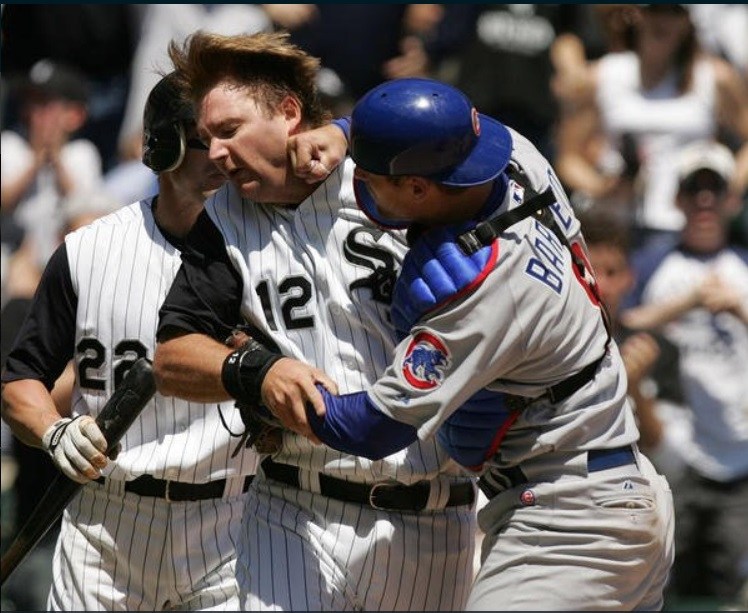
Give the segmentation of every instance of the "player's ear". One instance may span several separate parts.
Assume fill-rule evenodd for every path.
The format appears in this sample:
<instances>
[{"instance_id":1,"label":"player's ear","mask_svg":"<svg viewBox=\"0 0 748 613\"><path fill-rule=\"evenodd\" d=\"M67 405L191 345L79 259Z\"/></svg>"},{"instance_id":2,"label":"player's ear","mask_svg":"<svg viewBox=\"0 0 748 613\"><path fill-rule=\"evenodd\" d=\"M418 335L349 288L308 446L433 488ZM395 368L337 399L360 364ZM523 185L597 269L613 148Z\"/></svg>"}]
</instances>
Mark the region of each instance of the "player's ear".
<instances>
[{"instance_id":1,"label":"player's ear","mask_svg":"<svg viewBox=\"0 0 748 613\"><path fill-rule=\"evenodd\" d=\"M433 182L423 177L413 175L407 177L407 181L412 198L417 202L425 200L429 194L434 185Z\"/></svg>"},{"instance_id":2,"label":"player's ear","mask_svg":"<svg viewBox=\"0 0 748 613\"><path fill-rule=\"evenodd\" d=\"M286 95L281 102L279 110L289 127L289 134L294 134L301 130L302 120L302 110L300 102L293 95Z\"/></svg>"}]
</instances>

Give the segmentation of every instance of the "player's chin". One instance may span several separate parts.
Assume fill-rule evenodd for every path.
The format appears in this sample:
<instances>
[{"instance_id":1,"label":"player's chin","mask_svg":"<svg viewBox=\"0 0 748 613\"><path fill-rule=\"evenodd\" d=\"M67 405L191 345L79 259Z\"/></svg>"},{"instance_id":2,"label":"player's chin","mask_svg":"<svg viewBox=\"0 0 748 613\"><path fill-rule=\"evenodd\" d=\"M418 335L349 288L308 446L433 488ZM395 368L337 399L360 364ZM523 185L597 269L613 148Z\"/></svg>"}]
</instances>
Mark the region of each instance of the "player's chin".
<instances>
[{"instance_id":1,"label":"player's chin","mask_svg":"<svg viewBox=\"0 0 748 613\"><path fill-rule=\"evenodd\" d=\"M254 180L248 181L233 181L232 181L242 195L242 196L256 201L260 201L261 191L261 186L260 182Z\"/></svg>"},{"instance_id":2,"label":"player's chin","mask_svg":"<svg viewBox=\"0 0 748 613\"><path fill-rule=\"evenodd\" d=\"M203 185L203 191L208 192L212 192L217 190L226 182L227 178L222 174L218 173L215 173L210 175Z\"/></svg>"}]
</instances>

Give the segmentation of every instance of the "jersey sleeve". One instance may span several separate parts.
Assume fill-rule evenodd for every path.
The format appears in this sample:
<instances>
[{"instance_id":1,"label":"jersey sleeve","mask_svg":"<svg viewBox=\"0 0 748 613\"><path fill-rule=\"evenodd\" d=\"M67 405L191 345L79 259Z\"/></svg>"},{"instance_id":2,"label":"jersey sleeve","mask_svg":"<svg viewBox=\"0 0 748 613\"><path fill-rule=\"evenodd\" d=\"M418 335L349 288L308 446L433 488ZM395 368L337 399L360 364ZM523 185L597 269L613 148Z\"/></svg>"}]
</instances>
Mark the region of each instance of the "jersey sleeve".
<instances>
[{"instance_id":1,"label":"jersey sleeve","mask_svg":"<svg viewBox=\"0 0 748 613\"><path fill-rule=\"evenodd\" d=\"M23 323L7 359L2 375L3 383L25 379L39 380L50 390L74 355L75 346L75 321L78 301L72 283L66 247L63 242L51 257L44 271L27 316Z\"/></svg>"},{"instance_id":2,"label":"jersey sleeve","mask_svg":"<svg viewBox=\"0 0 748 613\"><path fill-rule=\"evenodd\" d=\"M186 239L182 253L182 264L159 312L158 340L163 341L176 330L205 334L222 342L241 319L242 280L227 256L220 233L204 210Z\"/></svg>"}]
</instances>

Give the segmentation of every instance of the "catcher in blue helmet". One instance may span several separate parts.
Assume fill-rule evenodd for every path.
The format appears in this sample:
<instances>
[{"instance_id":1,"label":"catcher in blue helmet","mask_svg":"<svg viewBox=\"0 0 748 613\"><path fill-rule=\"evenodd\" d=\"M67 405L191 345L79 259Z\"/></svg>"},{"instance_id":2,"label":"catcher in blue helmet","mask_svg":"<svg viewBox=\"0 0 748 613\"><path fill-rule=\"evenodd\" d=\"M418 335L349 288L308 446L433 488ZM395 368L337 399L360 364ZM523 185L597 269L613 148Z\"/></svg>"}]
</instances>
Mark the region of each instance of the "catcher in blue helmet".
<instances>
[{"instance_id":1,"label":"catcher in blue helmet","mask_svg":"<svg viewBox=\"0 0 748 613\"><path fill-rule=\"evenodd\" d=\"M485 534L481 566L468 599L467 610L659 610L673 555L673 508L669 486L635 445L640 435L627 397L625 369L607 323L578 222L550 164L525 137L496 120L479 113L460 90L427 78L388 81L367 93L352 110L349 139L350 153L357 166L353 186L360 207L383 227L407 228L410 247L394 288L390 315L401 339L384 374L364 392L338 396L319 388L326 408L323 415L308 407L304 416L275 400L270 408L296 431L299 423L284 417L285 412L308 422L315 436L328 446L375 460L405 447L417 438L435 437L456 462L477 476L488 502L478 515Z\"/></svg>"},{"instance_id":2,"label":"catcher in blue helmet","mask_svg":"<svg viewBox=\"0 0 748 613\"><path fill-rule=\"evenodd\" d=\"M385 198L375 199L368 184L377 182L376 177L424 177L444 186L465 187L484 185L496 179L508 165L512 148L512 140L508 129L496 120L478 113L466 96L458 90L442 83L425 79L403 79L383 84L367 93L354 108L351 129L351 155L357 165L356 194L359 204L366 213L381 224L392 227L402 227L416 218L408 217L409 211L391 206Z\"/></svg>"}]
</instances>

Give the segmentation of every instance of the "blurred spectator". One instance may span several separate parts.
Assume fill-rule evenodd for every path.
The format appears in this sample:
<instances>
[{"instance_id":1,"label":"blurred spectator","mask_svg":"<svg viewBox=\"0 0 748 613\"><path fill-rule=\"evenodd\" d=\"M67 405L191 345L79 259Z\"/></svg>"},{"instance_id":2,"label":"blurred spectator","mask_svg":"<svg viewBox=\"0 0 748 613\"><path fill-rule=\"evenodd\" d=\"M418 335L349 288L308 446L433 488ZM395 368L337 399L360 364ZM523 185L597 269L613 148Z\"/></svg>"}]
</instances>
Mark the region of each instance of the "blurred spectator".
<instances>
[{"instance_id":1,"label":"blurred spectator","mask_svg":"<svg viewBox=\"0 0 748 613\"><path fill-rule=\"evenodd\" d=\"M431 42L430 38L442 18L444 5L382 4L343 4L263 5L277 28L290 31L292 42L312 55L320 58L324 69L321 73L320 92L330 100L329 104L337 115L348 112L353 102L374 86L388 79L412 76L427 76L431 67L429 54Z\"/></svg>"},{"instance_id":2,"label":"blurred spectator","mask_svg":"<svg viewBox=\"0 0 748 613\"><path fill-rule=\"evenodd\" d=\"M633 404L641 436L639 443L642 450L670 481L671 485L679 479L685 467L680 451L682 444L690 435L680 380L679 352L676 346L659 333L634 330L623 324L620 319L622 305L625 297L634 288L635 278L630 262L631 248L628 223L624 215L605 208L592 206L577 213L602 299L610 316L612 335L618 344L627 372L629 397Z\"/></svg>"},{"instance_id":3,"label":"blurred spectator","mask_svg":"<svg viewBox=\"0 0 748 613\"><path fill-rule=\"evenodd\" d=\"M12 268L11 264L13 260L20 251L24 242L24 230L17 224L16 224L10 215L1 214L0 219L0 285L1 289L0 296L0 310L5 305L11 295L12 295L9 282Z\"/></svg>"},{"instance_id":4,"label":"blurred spectator","mask_svg":"<svg viewBox=\"0 0 748 613\"><path fill-rule=\"evenodd\" d=\"M674 489L676 508L676 554L670 593L671 597L708 597L716 599L714 606L734 603L748 578L748 402L748 252L728 243L728 227L739 201L727 190L735 172L735 160L727 147L711 142L698 142L686 148L675 162L678 182L677 205L687 219L675 245L651 247L633 256L637 280L632 302L636 306L624 313L622 320L636 329L657 329L680 349L684 393L692 422L692 437L682 445L689 469Z\"/></svg>"},{"instance_id":5,"label":"blurred spectator","mask_svg":"<svg viewBox=\"0 0 748 613\"><path fill-rule=\"evenodd\" d=\"M89 139L97 146L103 161L104 171L116 162L116 136L121 122L128 89L130 65L137 38L138 21L142 5L108 4L16 4L4 5L2 24L2 77L12 84L18 79L25 77L33 65L41 59L50 59L76 68L86 76L90 85L89 117L79 136ZM2 127L14 129L17 115L16 100L11 98L8 102L7 122Z\"/></svg>"},{"instance_id":6,"label":"blurred spectator","mask_svg":"<svg viewBox=\"0 0 748 613\"><path fill-rule=\"evenodd\" d=\"M2 214L0 224L2 231L2 265L1 276L2 296L0 300L0 309L4 309L9 302L15 299L27 300L33 296L41 274L41 270L30 241L25 235L24 231L13 219L10 215Z\"/></svg>"},{"instance_id":7,"label":"blurred spectator","mask_svg":"<svg viewBox=\"0 0 748 613\"><path fill-rule=\"evenodd\" d=\"M118 136L119 163L105 177L108 192L125 204L139 200L156 192L156 182L152 171L142 164L142 119L146 98L151 89L170 68L171 64L167 52L169 43L173 40L180 44L187 36L200 29L205 31L228 35L261 31L270 27L270 22L261 5L245 4L152 4L143 6L140 36L132 63L130 75L131 84L124 115Z\"/></svg>"},{"instance_id":8,"label":"blurred spectator","mask_svg":"<svg viewBox=\"0 0 748 613\"><path fill-rule=\"evenodd\" d=\"M72 195L64 200L62 206L63 228L60 238L62 240L64 235L92 222L98 218L113 212L122 206L121 202L109 195L106 191L98 190L99 191L80 192Z\"/></svg>"},{"instance_id":9,"label":"blurred spectator","mask_svg":"<svg viewBox=\"0 0 748 613\"><path fill-rule=\"evenodd\" d=\"M732 64L748 79L748 30L748 7L744 4L688 4L687 6L695 25L698 38L703 47L715 55L722 57Z\"/></svg>"},{"instance_id":10,"label":"blurred spectator","mask_svg":"<svg viewBox=\"0 0 748 613\"><path fill-rule=\"evenodd\" d=\"M59 235L62 227L61 200L78 191L99 188L101 181L101 158L95 145L90 141L75 137L87 119L88 84L82 74L73 68L43 59L33 66L21 89L21 110L24 128L23 134L7 130L0 135L2 152L0 168L2 212L13 216L29 238L41 270L59 242Z\"/></svg>"},{"instance_id":11,"label":"blurred spectator","mask_svg":"<svg viewBox=\"0 0 748 613\"><path fill-rule=\"evenodd\" d=\"M550 86L555 72L563 73L564 77L556 86L562 91L567 83L578 82L570 75L577 75L586 69L587 54L599 55L603 39L590 8L584 5L508 4L471 4L467 5L447 5L443 25L448 31L448 41L440 45L448 48L453 68L444 76L467 94L481 112L493 116L527 136L548 159L553 159L552 133L557 117L557 105Z\"/></svg>"},{"instance_id":12,"label":"blurred spectator","mask_svg":"<svg viewBox=\"0 0 748 613\"><path fill-rule=\"evenodd\" d=\"M569 190L598 201L610 201L616 206L628 206L639 230L637 238L641 243L651 235L674 234L683 227L683 214L675 207L676 171L673 161L679 149L690 142L715 137L721 127L736 135L742 145L738 154L738 169L730 186L737 194L748 183L748 91L738 72L724 60L698 53L694 28L683 5L644 5L633 51L607 54L596 63L593 74L597 94L592 109L575 109L565 113L559 136L558 175Z\"/></svg>"}]
</instances>

